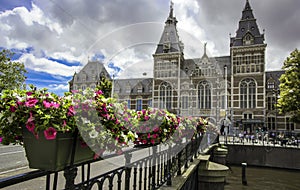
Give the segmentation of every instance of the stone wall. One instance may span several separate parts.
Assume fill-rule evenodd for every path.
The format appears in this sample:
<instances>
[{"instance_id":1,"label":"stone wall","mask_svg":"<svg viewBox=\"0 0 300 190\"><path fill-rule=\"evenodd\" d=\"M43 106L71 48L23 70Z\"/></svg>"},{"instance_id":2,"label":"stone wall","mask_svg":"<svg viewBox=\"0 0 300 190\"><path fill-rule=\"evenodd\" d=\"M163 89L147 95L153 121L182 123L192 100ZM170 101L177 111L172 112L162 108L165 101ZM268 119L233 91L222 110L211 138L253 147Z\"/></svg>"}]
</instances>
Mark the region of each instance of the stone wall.
<instances>
[{"instance_id":1,"label":"stone wall","mask_svg":"<svg viewBox=\"0 0 300 190\"><path fill-rule=\"evenodd\" d=\"M263 146L252 146L246 145L248 146L238 145L225 145L228 147L227 164L240 164L245 162L249 165L258 166L262 166L282 168L289 169L296 169L300 170L300 149L298 148L281 147Z\"/></svg>"}]
</instances>

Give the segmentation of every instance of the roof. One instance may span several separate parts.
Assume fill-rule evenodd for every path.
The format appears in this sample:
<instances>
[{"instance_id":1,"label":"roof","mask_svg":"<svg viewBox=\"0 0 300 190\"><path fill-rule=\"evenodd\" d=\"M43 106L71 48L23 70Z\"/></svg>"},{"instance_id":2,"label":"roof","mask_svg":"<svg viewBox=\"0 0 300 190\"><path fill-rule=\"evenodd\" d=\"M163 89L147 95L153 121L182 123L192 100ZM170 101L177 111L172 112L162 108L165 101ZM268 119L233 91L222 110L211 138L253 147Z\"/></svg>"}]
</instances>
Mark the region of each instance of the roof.
<instances>
[{"instance_id":1,"label":"roof","mask_svg":"<svg viewBox=\"0 0 300 190\"><path fill-rule=\"evenodd\" d=\"M253 45L264 44L264 34L261 34L258 27L255 17L254 17L252 9L248 0L246 2L246 4L244 9L242 12L242 18L240 19L238 28L236 32L236 36L231 38L231 41L230 46L234 46ZM248 36L254 41L251 41L251 44L244 44L243 39Z\"/></svg>"},{"instance_id":2,"label":"roof","mask_svg":"<svg viewBox=\"0 0 300 190\"><path fill-rule=\"evenodd\" d=\"M169 15L165 23L164 29L159 42L156 49L155 54L166 53L179 52L183 52L183 43L180 41L176 25L178 21L177 21L176 17L173 16L173 3L171 2Z\"/></svg>"}]
</instances>

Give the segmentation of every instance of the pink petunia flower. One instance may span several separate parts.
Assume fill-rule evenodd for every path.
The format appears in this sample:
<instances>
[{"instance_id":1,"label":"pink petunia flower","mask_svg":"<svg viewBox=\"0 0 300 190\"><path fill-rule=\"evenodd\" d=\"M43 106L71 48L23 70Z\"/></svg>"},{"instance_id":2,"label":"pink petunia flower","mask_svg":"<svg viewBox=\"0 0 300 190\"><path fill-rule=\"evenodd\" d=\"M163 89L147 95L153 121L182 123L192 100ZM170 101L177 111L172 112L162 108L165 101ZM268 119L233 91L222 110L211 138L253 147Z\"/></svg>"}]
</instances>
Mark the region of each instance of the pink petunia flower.
<instances>
[{"instance_id":1,"label":"pink petunia flower","mask_svg":"<svg viewBox=\"0 0 300 190\"><path fill-rule=\"evenodd\" d=\"M38 100L34 98L30 98L25 102L25 106L30 107L34 107L38 101Z\"/></svg>"},{"instance_id":2,"label":"pink petunia flower","mask_svg":"<svg viewBox=\"0 0 300 190\"><path fill-rule=\"evenodd\" d=\"M50 127L46 130L44 130L44 135L47 140L52 140L56 138L56 136L57 132L55 128L51 127Z\"/></svg>"},{"instance_id":3,"label":"pink petunia flower","mask_svg":"<svg viewBox=\"0 0 300 190\"><path fill-rule=\"evenodd\" d=\"M75 111L73 106L70 106L68 110L68 111L67 115L70 116L74 116L75 115Z\"/></svg>"},{"instance_id":4,"label":"pink petunia flower","mask_svg":"<svg viewBox=\"0 0 300 190\"><path fill-rule=\"evenodd\" d=\"M27 123L29 123L34 121L34 118L32 112L28 113L30 114L30 116L27 121Z\"/></svg>"},{"instance_id":5,"label":"pink petunia flower","mask_svg":"<svg viewBox=\"0 0 300 190\"><path fill-rule=\"evenodd\" d=\"M67 124L65 120L63 120L63 126L64 128Z\"/></svg>"},{"instance_id":6,"label":"pink petunia flower","mask_svg":"<svg viewBox=\"0 0 300 190\"><path fill-rule=\"evenodd\" d=\"M34 122L27 122L26 124L26 128L31 132L33 133L35 128L35 126Z\"/></svg>"},{"instance_id":7,"label":"pink petunia flower","mask_svg":"<svg viewBox=\"0 0 300 190\"><path fill-rule=\"evenodd\" d=\"M60 107L60 104L56 102L50 102L53 104L51 106L57 109L58 108Z\"/></svg>"},{"instance_id":8,"label":"pink petunia flower","mask_svg":"<svg viewBox=\"0 0 300 190\"><path fill-rule=\"evenodd\" d=\"M158 134L154 134L151 136L155 139L160 136Z\"/></svg>"},{"instance_id":9,"label":"pink petunia flower","mask_svg":"<svg viewBox=\"0 0 300 190\"><path fill-rule=\"evenodd\" d=\"M153 130L154 132L158 132L160 130L159 127L155 127Z\"/></svg>"},{"instance_id":10,"label":"pink petunia flower","mask_svg":"<svg viewBox=\"0 0 300 190\"><path fill-rule=\"evenodd\" d=\"M100 90L99 90L97 91L96 92L97 95L102 95L104 93Z\"/></svg>"},{"instance_id":11,"label":"pink petunia flower","mask_svg":"<svg viewBox=\"0 0 300 190\"><path fill-rule=\"evenodd\" d=\"M16 111L16 107L14 106L10 106L10 110L11 112L15 112Z\"/></svg>"},{"instance_id":12,"label":"pink petunia flower","mask_svg":"<svg viewBox=\"0 0 300 190\"><path fill-rule=\"evenodd\" d=\"M26 95L29 96L33 94L32 92L26 92Z\"/></svg>"},{"instance_id":13,"label":"pink petunia flower","mask_svg":"<svg viewBox=\"0 0 300 190\"><path fill-rule=\"evenodd\" d=\"M153 144L155 144L155 140L153 139L151 139L151 144L155 145Z\"/></svg>"},{"instance_id":14,"label":"pink petunia flower","mask_svg":"<svg viewBox=\"0 0 300 190\"><path fill-rule=\"evenodd\" d=\"M44 107L46 108L50 108L51 107L51 103L46 101L45 99L43 102Z\"/></svg>"}]
</instances>

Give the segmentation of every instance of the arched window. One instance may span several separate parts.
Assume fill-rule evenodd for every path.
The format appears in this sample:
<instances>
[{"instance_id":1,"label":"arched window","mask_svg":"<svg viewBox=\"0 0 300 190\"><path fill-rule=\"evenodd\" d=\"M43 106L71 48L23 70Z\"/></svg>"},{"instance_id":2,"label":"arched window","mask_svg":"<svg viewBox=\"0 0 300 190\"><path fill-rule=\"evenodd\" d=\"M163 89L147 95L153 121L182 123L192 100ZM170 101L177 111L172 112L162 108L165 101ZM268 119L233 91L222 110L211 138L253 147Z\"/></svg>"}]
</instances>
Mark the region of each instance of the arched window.
<instances>
[{"instance_id":1,"label":"arched window","mask_svg":"<svg viewBox=\"0 0 300 190\"><path fill-rule=\"evenodd\" d=\"M207 81L203 81L199 83L198 88L198 108L201 109L211 109L211 87L210 83L207 82Z\"/></svg>"},{"instance_id":2,"label":"arched window","mask_svg":"<svg viewBox=\"0 0 300 190\"><path fill-rule=\"evenodd\" d=\"M163 109L171 109L172 107L172 88L170 84L166 82L162 83L159 89L160 93L160 108Z\"/></svg>"},{"instance_id":3,"label":"arched window","mask_svg":"<svg viewBox=\"0 0 300 190\"><path fill-rule=\"evenodd\" d=\"M240 107L243 108L255 108L256 106L256 85L254 80L252 79L245 79L241 81L240 86Z\"/></svg>"}]
</instances>

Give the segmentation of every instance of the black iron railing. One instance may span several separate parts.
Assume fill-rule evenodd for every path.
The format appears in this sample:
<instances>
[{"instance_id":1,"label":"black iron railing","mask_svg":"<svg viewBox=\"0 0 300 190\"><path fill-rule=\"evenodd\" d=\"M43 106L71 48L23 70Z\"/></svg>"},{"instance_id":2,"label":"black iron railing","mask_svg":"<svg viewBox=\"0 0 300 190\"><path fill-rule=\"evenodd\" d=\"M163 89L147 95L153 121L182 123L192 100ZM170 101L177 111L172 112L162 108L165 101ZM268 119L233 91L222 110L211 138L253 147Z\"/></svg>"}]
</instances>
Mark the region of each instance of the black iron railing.
<instances>
[{"instance_id":1,"label":"black iron railing","mask_svg":"<svg viewBox=\"0 0 300 190\"><path fill-rule=\"evenodd\" d=\"M136 147L124 152L124 155L112 155L105 157L105 160L95 160L77 165L71 166L62 171L56 172L36 171L20 174L16 176L0 179L0 188L8 187L12 185L41 177L46 177L46 182L45 189L50 190L52 186L53 190L58 189L58 179L63 173L64 179L64 189L81 189L85 190L94 189L116 189L120 190L139 189L157 189L164 185L172 186L172 178L183 173L189 166L189 165L199 153L199 148L202 137L199 133L193 140L186 143L154 146L146 148L142 148ZM105 161L117 157L125 163L123 165L112 169L104 173L101 171L94 171L95 165ZM147 152L149 155L142 156L143 152ZM78 169L82 169L79 172Z\"/></svg>"}]
</instances>

